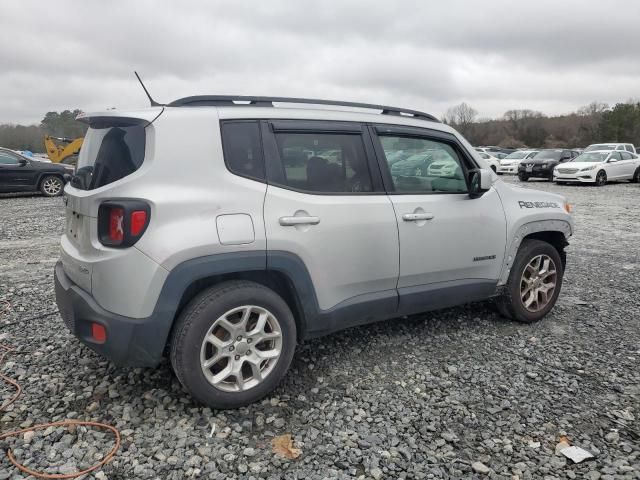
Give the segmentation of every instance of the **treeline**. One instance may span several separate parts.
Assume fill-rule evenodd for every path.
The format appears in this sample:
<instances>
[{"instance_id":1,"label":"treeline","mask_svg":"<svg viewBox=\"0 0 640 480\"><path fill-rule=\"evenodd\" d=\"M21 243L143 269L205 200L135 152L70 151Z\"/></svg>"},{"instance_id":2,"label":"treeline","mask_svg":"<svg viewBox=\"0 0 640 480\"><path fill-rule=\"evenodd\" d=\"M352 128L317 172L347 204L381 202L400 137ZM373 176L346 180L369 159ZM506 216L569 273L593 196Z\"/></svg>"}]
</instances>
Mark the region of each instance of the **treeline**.
<instances>
[{"instance_id":1,"label":"treeline","mask_svg":"<svg viewBox=\"0 0 640 480\"><path fill-rule=\"evenodd\" d=\"M540 112L529 110L508 110L501 119L483 120L477 118L477 111L465 103L449 108L442 121L455 127L474 145L495 145L508 148L532 147L545 148L584 147L592 143L611 142L628 142L640 147L640 102L630 101L625 103L619 103L612 107L600 102L594 102L571 114L551 117L546 116Z\"/></svg>"},{"instance_id":2,"label":"treeline","mask_svg":"<svg viewBox=\"0 0 640 480\"><path fill-rule=\"evenodd\" d=\"M76 116L82 112L77 110L67 110L60 112L48 112L41 121L39 125L30 125L30 126L10 124L0 124L0 147L3 147L16 150L29 150L33 152L45 152L44 141L45 134L57 137L61 137L74 138L84 136L88 127L84 124L75 120Z\"/></svg>"}]
</instances>

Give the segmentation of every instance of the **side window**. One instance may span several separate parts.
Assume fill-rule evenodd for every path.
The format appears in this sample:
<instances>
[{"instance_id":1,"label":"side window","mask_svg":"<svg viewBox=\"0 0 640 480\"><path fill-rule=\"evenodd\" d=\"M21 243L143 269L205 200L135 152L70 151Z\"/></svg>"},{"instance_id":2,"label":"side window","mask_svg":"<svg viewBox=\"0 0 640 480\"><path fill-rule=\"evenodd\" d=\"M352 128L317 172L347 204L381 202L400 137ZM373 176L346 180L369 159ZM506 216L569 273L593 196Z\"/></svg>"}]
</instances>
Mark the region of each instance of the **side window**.
<instances>
[{"instance_id":1,"label":"side window","mask_svg":"<svg viewBox=\"0 0 640 480\"><path fill-rule=\"evenodd\" d=\"M628 160L632 158L631 154L625 151L620 153L622 160Z\"/></svg>"},{"instance_id":2,"label":"side window","mask_svg":"<svg viewBox=\"0 0 640 480\"><path fill-rule=\"evenodd\" d=\"M611 158L615 160L621 160L621 154L618 152L614 152L611 154Z\"/></svg>"},{"instance_id":3,"label":"side window","mask_svg":"<svg viewBox=\"0 0 640 480\"><path fill-rule=\"evenodd\" d=\"M0 164L11 165L15 165L19 163L19 161L17 157L7 152L1 151L0 152Z\"/></svg>"},{"instance_id":4,"label":"side window","mask_svg":"<svg viewBox=\"0 0 640 480\"><path fill-rule=\"evenodd\" d=\"M231 121L229 122L223 122L221 127L224 156L227 167L232 173L242 176L262 181L265 179L265 172L264 161L261 143L261 139L258 122L254 121Z\"/></svg>"},{"instance_id":5,"label":"side window","mask_svg":"<svg viewBox=\"0 0 640 480\"><path fill-rule=\"evenodd\" d=\"M379 137L387 162L396 192L401 193L427 193L446 192L463 193L467 191L462 160L454 148L446 142L430 139L385 135Z\"/></svg>"},{"instance_id":6,"label":"side window","mask_svg":"<svg viewBox=\"0 0 640 480\"><path fill-rule=\"evenodd\" d=\"M281 132L275 134L278 151L284 171L284 181L287 186L300 190L322 193L363 193L373 191L372 182L363 142L361 135L355 134L310 133L297 133Z\"/></svg>"},{"instance_id":7,"label":"side window","mask_svg":"<svg viewBox=\"0 0 640 480\"><path fill-rule=\"evenodd\" d=\"M633 153L635 153L634 150L633 146L629 144L626 144L625 146L627 151Z\"/></svg>"}]
</instances>

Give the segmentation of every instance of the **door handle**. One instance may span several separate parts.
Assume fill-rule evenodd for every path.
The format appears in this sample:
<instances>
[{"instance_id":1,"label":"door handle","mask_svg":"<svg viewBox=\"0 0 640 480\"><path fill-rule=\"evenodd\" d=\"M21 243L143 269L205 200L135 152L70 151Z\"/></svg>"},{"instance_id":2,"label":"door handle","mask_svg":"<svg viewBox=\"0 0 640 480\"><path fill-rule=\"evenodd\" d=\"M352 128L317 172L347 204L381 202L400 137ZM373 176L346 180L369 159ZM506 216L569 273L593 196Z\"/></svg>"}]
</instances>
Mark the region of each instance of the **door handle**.
<instances>
[{"instance_id":1,"label":"door handle","mask_svg":"<svg viewBox=\"0 0 640 480\"><path fill-rule=\"evenodd\" d=\"M406 213L402 215L402 217L404 221L417 221L432 220L434 217L434 215L430 213Z\"/></svg>"},{"instance_id":2,"label":"door handle","mask_svg":"<svg viewBox=\"0 0 640 480\"><path fill-rule=\"evenodd\" d=\"M316 225L320 223L320 218L316 216L289 216L285 217L279 217L279 224L282 226L311 225Z\"/></svg>"}]
</instances>

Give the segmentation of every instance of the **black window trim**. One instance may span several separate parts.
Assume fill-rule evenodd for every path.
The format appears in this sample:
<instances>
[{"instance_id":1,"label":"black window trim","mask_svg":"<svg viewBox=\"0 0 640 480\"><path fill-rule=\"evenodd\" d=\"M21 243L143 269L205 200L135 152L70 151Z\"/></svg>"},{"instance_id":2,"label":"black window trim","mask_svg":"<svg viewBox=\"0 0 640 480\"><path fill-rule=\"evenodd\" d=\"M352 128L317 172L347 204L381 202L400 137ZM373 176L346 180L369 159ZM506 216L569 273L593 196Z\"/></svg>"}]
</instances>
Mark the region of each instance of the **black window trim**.
<instances>
[{"instance_id":1,"label":"black window trim","mask_svg":"<svg viewBox=\"0 0 640 480\"><path fill-rule=\"evenodd\" d=\"M263 134L259 119L226 119L219 121L220 136L224 163L227 170L231 174L239 177L266 184L267 182L267 173L265 153L263 138ZM229 165L227 151L225 147L225 141L223 131L223 125L230 124L237 124L239 123L255 123L258 129L258 137L259 147L262 158L262 162L264 177L262 178L255 176L244 174L233 170Z\"/></svg>"},{"instance_id":2,"label":"black window trim","mask_svg":"<svg viewBox=\"0 0 640 480\"><path fill-rule=\"evenodd\" d=\"M366 124L359 122L332 121L322 120L268 119L261 120L264 158L268 185L308 195L329 196L378 196L388 194L384 189L383 182L374 150L373 143L370 138ZM310 133L325 134L338 134L360 136L372 183L372 192L324 192L301 189L287 185L284 176L284 168L275 137L275 133L295 133L306 134Z\"/></svg>"},{"instance_id":3,"label":"black window trim","mask_svg":"<svg viewBox=\"0 0 640 480\"><path fill-rule=\"evenodd\" d=\"M369 130L374 146L385 189L388 195L469 195L468 173L470 170L480 168L473 157L456 136L450 133L432 129L416 127L381 124L369 124ZM467 188L467 192L424 191L420 192L399 192L395 191L395 187L382 145L380 141L380 136L401 136L409 138L418 138L445 143L454 149L461 159L465 182Z\"/></svg>"}]
</instances>

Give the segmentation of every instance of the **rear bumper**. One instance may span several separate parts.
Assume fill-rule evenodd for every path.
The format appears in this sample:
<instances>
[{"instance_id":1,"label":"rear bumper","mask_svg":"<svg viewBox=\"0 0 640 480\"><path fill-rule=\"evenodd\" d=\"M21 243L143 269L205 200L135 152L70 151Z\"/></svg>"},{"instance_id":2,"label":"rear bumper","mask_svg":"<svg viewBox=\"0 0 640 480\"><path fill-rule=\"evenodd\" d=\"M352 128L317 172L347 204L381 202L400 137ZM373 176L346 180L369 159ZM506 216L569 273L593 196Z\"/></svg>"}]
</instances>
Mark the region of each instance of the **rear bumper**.
<instances>
[{"instance_id":1,"label":"rear bumper","mask_svg":"<svg viewBox=\"0 0 640 480\"><path fill-rule=\"evenodd\" d=\"M54 272L56 300L60 314L69 330L83 343L99 354L110 360L116 365L132 367L152 367L157 365L161 360L168 332L162 326L164 322L156 322L153 315L146 318L132 318L119 315L109 312L98 305L92 296L75 284L65 273L61 262L57 262ZM102 324L106 331L106 340L102 342L96 341L92 335L92 323Z\"/></svg>"}]
</instances>

